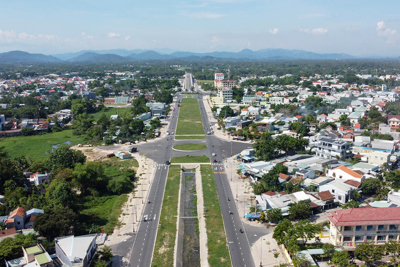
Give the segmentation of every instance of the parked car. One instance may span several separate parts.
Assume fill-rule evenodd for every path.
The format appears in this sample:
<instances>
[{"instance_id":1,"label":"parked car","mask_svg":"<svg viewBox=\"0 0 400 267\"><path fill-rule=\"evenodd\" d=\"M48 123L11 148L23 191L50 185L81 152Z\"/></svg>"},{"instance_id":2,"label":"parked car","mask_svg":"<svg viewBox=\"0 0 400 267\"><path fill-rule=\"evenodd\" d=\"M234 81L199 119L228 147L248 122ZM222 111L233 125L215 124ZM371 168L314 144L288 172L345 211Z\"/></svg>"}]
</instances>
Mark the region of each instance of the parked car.
<instances>
[{"instance_id":1,"label":"parked car","mask_svg":"<svg viewBox=\"0 0 400 267\"><path fill-rule=\"evenodd\" d=\"M166 161L166 165L170 165L170 162L168 161Z\"/></svg>"}]
</instances>

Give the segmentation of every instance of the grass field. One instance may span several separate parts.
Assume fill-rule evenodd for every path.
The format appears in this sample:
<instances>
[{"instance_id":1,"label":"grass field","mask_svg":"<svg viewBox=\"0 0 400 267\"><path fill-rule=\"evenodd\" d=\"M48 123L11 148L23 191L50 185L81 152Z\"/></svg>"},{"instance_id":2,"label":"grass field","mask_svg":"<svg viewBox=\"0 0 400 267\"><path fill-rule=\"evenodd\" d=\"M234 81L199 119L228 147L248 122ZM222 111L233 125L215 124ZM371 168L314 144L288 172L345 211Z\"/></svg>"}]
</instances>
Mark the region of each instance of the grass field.
<instances>
[{"instance_id":1,"label":"grass field","mask_svg":"<svg viewBox=\"0 0 400 267\"><path fill-rule=\"evenodd\" d=\"M110 118L111 115L117 115L121 116L126 112L127 112L132 108L116 108L110 107L109 109L108 107L106 111L100 111L95 113L89 114L94 117L95 121L96 121L104 114L108 117L106 118Z\"/></svg>"},{"instance_id":2,"label":"grass field","mask_svg":"<svg viewBox=\"0 0 400 267\"><path fill-rule=\"evenodd\" d=\"M30 157L33 161L45 159L48 157L47 151L51 150L53 145L61 144L67 141L71 141L71 145L75 145L80 143L84 143L83 136L77 136L72 134L72 130L63 130L65 131L33 136L24 136L12 137L4 138L0 139L0 146L4 146L9 155L13 158L22 156L26 156Z\"/></svg>"},{"instance_id":3,"label":"grass field","mask_svg":"<svg viewBox=\"0 0 400 267\"><path fill-rule=\"evenodd\" d=\"M172 266L174 265L174 250L176 235L177 212L178 206L179 186L180 182L181 166L177 165L173 166L170 166L165 191L162 209L160 219L160 224L158 231L155 246L153 260L151 266L155 267Z\"/></svg>"},{"instance_id":4,"label":"grass field","mask_svg":"<svg viewBox=\"0 0 400 267\"><path fill-rule=\"evenodd\" d=\"M127 192L121 195L105 194L100 192L100 195L92 196L85 196L79 200L79 220L81 223L80 227L82 231L88 232L91 230L96 231L105 230L106 233L111 234L115 228L120 225L119 219L122 207L128 198ZM124 174L129 169L139 166L136 159L128 159L124 160L114 157L102 161L102 165L104 166L104 174L109 177L114 178Z\"/></svg>"},{"instance_id":5,"label":"grass field","mask_svg":"<svg viewBox=\"0 0 400 267\"><path fill-rule=\"evenodd\" d=\"M210 163L210 158L209 158L205 156L184 156L180 157L175 157L171 159L171 163Z\"/></svg>"},{"instance_id":6,"label":"grass field","mask_svg":"<svg viewBox=\"0 0 400 267\"><path fill-rule=\"evenodd\" d=\"M203 144L189 143L185 143L187 144L183 144L175 145L173 148L177 150L189 151L202 150L207 148L207 145Z\"/></svg>"},{"instance_id":7,"label":"grass field","mask_svg":"<svg viewBox=\"0 0 400 267\"><path fill-rule=\"evenodd\" d=\"M100 230L104 230L107 234L111 234L115 227L119 225L119 217L121 213L121 208L128 198L128 194L123 194L121 195L95 196L88 196L81 199L81 203L80 208L82 209L79 213L79 220L84 225L81 225L82 230L89 231L92 227L95 232L100 232Z\"/></svg>"},{"instance_id":8,"label":"grass field","mask_svg":"<svg viewBox=\"0 0 400 267\"><path fill-rule=\"evenodd\" d=\"M175 139L178 140L193 140L204 139L205 137L205 135L197 135L179 136L175 135Z\"/></svg>"},{"instance_id":9,"label":"grass field","mask_svg":"<svg viewBox=\"0 0 400 267\"><path fill-rule=\"evenodd\" d=\"M210 266L225 267L232 266L228 249L226 245L227 240L224 228L220 205L218 197L218 194L211 165L201 165L201 171L203 191L204 205L206 211L206 222L209 256L208 261Z\"/></svg>"},{"instance_id":10,"label":"grass field","mask_svg":"<svg viewBox=\"0 0 400 267\"><path fill-rule=\"evenodd\" d=\"M176 135L182 135L201 134L205 134L202 122L198 100L195 98L184 98L181 102L181 107L180 107L178 123L176 133Z\"/></svg>"}]
</instances>

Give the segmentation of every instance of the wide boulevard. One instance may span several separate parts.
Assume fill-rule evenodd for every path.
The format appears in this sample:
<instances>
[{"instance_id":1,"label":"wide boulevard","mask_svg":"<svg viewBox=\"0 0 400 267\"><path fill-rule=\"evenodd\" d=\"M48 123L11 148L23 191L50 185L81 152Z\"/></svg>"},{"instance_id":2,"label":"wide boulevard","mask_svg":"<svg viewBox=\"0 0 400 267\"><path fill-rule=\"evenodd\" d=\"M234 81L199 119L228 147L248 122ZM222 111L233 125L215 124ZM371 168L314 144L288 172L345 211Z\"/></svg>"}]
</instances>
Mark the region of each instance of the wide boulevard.
<instances>
[{"instance_id":1,"label":"wide boulevard","mask_svg":"<svg viewBox=\"0 0 400 267\"><path fill-rule=\"evenodd\" d=\"M267 233L268 229L243 224L238 214L234 195L230 188L228 179L232 179L231 173L226 173L222 164L226 158L239 153L244 149L251 147L251 144L239 142L224 140L212 135L206 135L206 139L192 140L174 140L174 135L172 134L151 143L145 143L138 146L139 151L155 162L155 175L148 195L148 199L143 199L144 203L151 202L144 208L143 217L138 215L139 227L135 234L122 243L114 247L113 250L118 255L129 259L129 266L136 267L150 267L152 259L159 221L168 171L168 166L165 162L175 156L194 155L204 155L217 160L217 163L212 163L220 202L231 260L234 267L239 266L255 266L250 250L250 245L254 243L260 236ZM209 147L205 150L190 152L181 152L171 149L175 145L189 142L206 144ZM175 102L170 105L174 110L169 118L169 132L174 133L176 130L179 111L178 101L188 96L182 95L178 95ZM206 134L211 127L218 127L210 124L203 101L204 94L192 95L192 97L199 99L199 102L203 124ZM240 233L240 228L245 229L244 233ZM148 218L145 223L144 217ZM211 156L214 152L216 156ZM234 214L229 214L230 210Z\"/></svg>"}]
</instances>

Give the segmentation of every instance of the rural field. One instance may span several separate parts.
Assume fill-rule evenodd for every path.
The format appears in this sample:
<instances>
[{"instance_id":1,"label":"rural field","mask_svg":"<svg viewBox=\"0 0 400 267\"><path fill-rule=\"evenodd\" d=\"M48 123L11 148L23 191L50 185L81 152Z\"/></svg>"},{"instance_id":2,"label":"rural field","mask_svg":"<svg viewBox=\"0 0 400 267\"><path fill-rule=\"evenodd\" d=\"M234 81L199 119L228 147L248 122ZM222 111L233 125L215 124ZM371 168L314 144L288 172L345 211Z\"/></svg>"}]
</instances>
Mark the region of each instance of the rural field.
<instances>
[{"instance_id":1,"label":"rural field","mask_svg":"<svg viewBox=\"0 0 400 267\"><path fill-rule=\"evenodd\" d=\"M200 169L201 171L203 191L204 205L208 211L206 214L206 223L208 243L209 258L208 260L211 267L215 266L222 267L227 266L232 266L228 249L226 245L226 237L220 205L212 167L211 165L201 165Z\"/></svg>"},{"instance_id":2,"label":"rural field","mask_svg":"<svg viewBox=\"0 0 400 267\"><path fill-rule=\"evenodd\" d=\"M202 150L207 148L207 145L203 144L189 143L185 143L187 144L183 144L175 145L173 148L177 150L188 151Z\"/></svg>"},{"instance_id":3,"label":"rural field","mask_svg":"<svg viewBox=\"0 0 400 267\"><path fill-rule=\"evenodd\" d=\"M197 98L185 98L181 100L181 105L179 113L178 122L176 133L177 137L180 135L205 135L204 129L203 127L199 104ZM203 136L198 136L200 137L195 139L203 139ZM185 136L181 139L190 139ZM193 136L188 136L191 137Z\"/></svg>"},{"instance_id":4,"label":"rural field","mask_svg":"<svg viewBox=\"0 0 400 267\"><path fill-rule=\"evenodd\" d=\"M72 135L73 130L64 130L64 131L40 135L30 136L23 136L3 138L0 139L0 146L3 146L10 156L10 157L15 158L23 156L29 156L33 161L46 159L48 156L47 152L51 150L53 146L62 144L69 141L69 146L76 145L80 143L84 143L83 136Z\"/></svg>"},{"instance_id":5,"label":"rural field","mask_svg":"<svg viewBox=\"0 0 400 267\"><path fill-rule=\"evenodd\" d=\"M181 165L175 165L169 167L168 177L165 190L164 197L160 219L161 224L159 227L156 240L154 251L154 255L153 260L151 266L155 267L170 266L174 266L174 250L176 235L176 230L178 202L179 189L181 170Z\"/></svg>"}]
</instances>

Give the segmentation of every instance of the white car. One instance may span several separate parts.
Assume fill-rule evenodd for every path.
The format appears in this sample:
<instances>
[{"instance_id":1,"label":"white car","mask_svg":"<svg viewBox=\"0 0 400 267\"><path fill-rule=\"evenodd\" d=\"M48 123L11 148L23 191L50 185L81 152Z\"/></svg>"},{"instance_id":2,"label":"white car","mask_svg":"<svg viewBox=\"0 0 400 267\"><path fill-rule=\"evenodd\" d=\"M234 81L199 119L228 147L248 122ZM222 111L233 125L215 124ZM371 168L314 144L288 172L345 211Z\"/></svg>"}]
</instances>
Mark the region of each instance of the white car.
<instances>
[{"instance_id":1,"label":"white car","mask_svg":"<svg viewBox=\"0 0 400 267\"><path fill-rule=\"evenodd\" d=\"M216 156L216 154L214 153L212 153L212 156Z\"/></svg>"}]
</instances>

